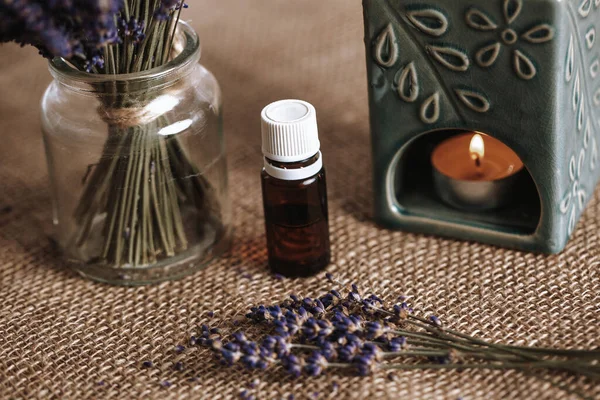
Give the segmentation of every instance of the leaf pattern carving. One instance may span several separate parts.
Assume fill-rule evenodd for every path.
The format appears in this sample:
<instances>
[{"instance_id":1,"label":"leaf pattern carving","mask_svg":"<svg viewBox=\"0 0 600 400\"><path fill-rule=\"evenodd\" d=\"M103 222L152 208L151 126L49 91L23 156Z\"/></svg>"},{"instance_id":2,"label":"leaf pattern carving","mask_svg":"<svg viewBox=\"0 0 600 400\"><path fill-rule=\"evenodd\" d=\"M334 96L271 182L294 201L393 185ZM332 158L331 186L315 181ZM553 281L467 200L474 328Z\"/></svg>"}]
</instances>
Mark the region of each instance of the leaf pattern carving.
<instances>
[{"instance_id":1,"label":"leaf pattern carving","mask_svg":"<svg viewBox=\"0 0 600 400\"><path fill-rule=\"evenodd\" d=\"M376 40L375 55L375 59L380 66L387 68L394 66L399 58L399 48L397 38L392 23L390 23L382 32Z\"/></svg>"},{"instance_id":2,"label":"leaf pattern carving","mask_svg":"<svg viewBox=\"0 0 600 400\"><path fill-rule=\"evenodd\" d=\"M587 150L589 146L589 143L591 139L592 135L592 124L589 118L588 118L586 123L586 127L584 135L584 144L583 146L585 150Z\"/></svg>"},{"instance_id":3,"label":"leaf pattern carving","mask_svg":"<svg viewBox=\"0 0 600 400\"><path fill-rule=\"evenodd\" d=\"M566 75L565 77L567 82L570 82L573 76L574 70L575 57L574 44L574 39L573 35L571 35L568 49L567 53L566 70Z\"/></svg>"},{"instance_id":4,"label":"leaf pattern carving","mask_svg":"<svg viewBox=\"0 0 600 400\"><path fill-rule=\"evenodd\" d=\"M401 99L409 103L415 102L418 98L420 89L419 86L418 77L414 61L410 63L403 68L397 75L396 82L398 86L398 93Z\"/></svg>"},{"instance_id":5,"label":"leaf pattern carving","mask_svg":"<svg viewBox=\"0 0 600 400\"><path fill-rule=\"evenodd\" d=\"M579 152L579 157L572 156L569 166L569 175L572 183L572 187L564 197L563 201L560 204L560 210L563 215L570 214L568 218L568 235L571 235L575 229L576 223L577 210L583 211L587 196L585 191L582 187L580 181L583 168L585 161L585 150L583 149Z\"/></svg>"},{"instance_id":6,"label":"leaf pattern carving","mask_svg":"<svg viewBox=\"0 0 600 400\"><path fill-rule=\"evenodd\" d=\"M501 44L498 42L491 44L482 48L476 52L475 57L476 62L482 67L489 67L493 65L496 61L500 53L501 49Z\"/></svg>"},{"instance_id":7,"label":"leaf pattern carving","mask_svg":"<svg viewBox=\"0 0 600 400\"><path fill-rule=\"evenodd\" d=\"M580 131L583 129L583 126L585 118L586 113L585 106L585 101L581 101L580 104L579 110L577 116L577 130Z\"/></svg>"},{"instance_id":8,"label":"leaf pattern carving","mask_svg":"<svg viewBox=\"0 0 600 400\"><path fill-rule=\"evenodd\" d=\"M589 50L593 48L595 42L596 36L596 31L594 27L591 27L586 34L585 39L586 39L586 43Z\"/></svg>"},{"instance_id":9,"label":"leaf pattern carving","mask_svg":"<svg viewBox=\"0 0 600 400\"><path fill-rule=\"evenodd\" d=\"M573 111L577 111L581 98L581 84L579 72L576 75L573 92L573 99L572 101Z\"/></svg>"},{"instance_id":10,"label":"leaf pattern carving","mask_svg":"<svg viewBox=\"0 0 600 400\"><path fill-rule=\"evenodd\" d=\"M474 91L465 89L456 89L455 92L460 100L469 108L474 111L480 113L484 113L489 111L491 105L489 100L483 95Z\"/></svg>"},{"instance_id":11,"label":"leaf pattern carving","mask_svg":"<svg viewBox=\"0 0 600 400\"><path fill-rule=\"evenodd\" d=\"M548 24L542 24L534 27L523 34L522 37L525 40L531 43L536 44L544 43L550 41L554 38L555 32L553 27Z\"/></svg>"},{"instance_id":12,"label":"leaf pattern carving","mask_svg":"<svg viewBox=\"0 0 600 400\"><path fill-rule=\"evenodd\" d=\"M422 121L427 124L432 124L436 123L439 119L440 115L440 95L438 91L431 96L423 102L420 111L420 116Z\"/></svg>"},{"instance_id":13,"label":"leaf pattern carving","mask_svg":"<svg viewBox=\"0 0 600 400\"><path fill-rule=\"evenodd\" d=\"M443 35L447 32L449 25L447 17L440 11L435 9L420 9L407 12L407 17L412 24L412 25L425 34L435 37L439 37Z\"/></svg>"},{"instance_id":14,"label":"leaf pattern carving","mask_svg":"<svg viewBox=\"0 0 600 400\"><path fill-rule=\"evenodd\" d=\"M433 45L428 47L428 50L432 57L442 65L451 70L458 72L463 72L467 71L470 65L469 57L463 51L450 47Z\"/></svg>"},{"instance_id":15,"label":"leaf pattern carving","mask_svg":"<svg viewBox=\"0 0 600 400\"><path fill-rule=\"evenodd\" d=\"M507 24L512 24L517 18L520 14L522 9L522 0L505 0L503 10L504 8L504 13L505 19Z\"/></svg>"},{"instance_id":16,"label":"leaf pattern carving","mask_svg":"<svg viewBox=\"0 0 600 400\"><path fill-rule=\"evenodd\" d=\"M598 75L600 72L600 61L599 59L595 59L592 63L590 67L590 74L593 80L594 79L598 76Z\"/></svg>"},{"instance_id":17,"label":"leaf pattern carving","mask_svg":"<svg viewBox=\"0 0 600 400\"><path fill-rule=\"evenodd\" d=\"M513 60L515 70L518 76L522 79L526 80L530 80L536 76L537 70L535 66L528 56L527 56L519 50L515 50Z\"/></svg>"},{"instance_id":18,"label":"leaf pattern carving","mask_svg":"<svg viewBox=\"0 0 600 400\"><path fill-rule=\"evenodd\" d=\"M596 168L598 163L598 148L596 140L593 136L592 139L592 149L590 165L590 169L594 172Z\"/></svg>"},{"instance_id":19,"label":"leaf pattern carving","mask_svg":"<svg viewBox=\"0 0 600 400\"><path fill-rule=\"evenodd\" d=\"M587 18L589 15L591 11L592 7L592 0L583 0L580 5L578 9L579 13L582 18Z\"/></svg>"},{"instance_id":20,"label":"leaf pattern carving","mask_svg":"<svg viewBox=\"0 0 600 400\"><path fill-rule=\"evenodd\" d=\"M498 25L491 20L491 18L481 11L475 8L470 8L467 12L465 17L467 25L475 29L482 31L492 31L498 28Z\"/></svg>"}]
</instances>

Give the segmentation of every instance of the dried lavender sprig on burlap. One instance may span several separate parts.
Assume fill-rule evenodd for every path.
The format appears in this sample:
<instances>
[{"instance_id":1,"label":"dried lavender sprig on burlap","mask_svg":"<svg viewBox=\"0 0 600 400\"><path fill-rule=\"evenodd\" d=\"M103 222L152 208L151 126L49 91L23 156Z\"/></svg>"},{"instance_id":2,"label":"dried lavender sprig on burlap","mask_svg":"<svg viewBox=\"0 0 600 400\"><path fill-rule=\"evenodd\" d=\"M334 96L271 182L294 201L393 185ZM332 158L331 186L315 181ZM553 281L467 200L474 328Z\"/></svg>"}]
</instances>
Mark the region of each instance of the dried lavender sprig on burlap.
<instances>
[{"instance_id":1,"label":"dried lavender sprig on burlap","mask_svg":"<svg viewBox=\"0 0 600 400\"><path fill-rule=\"evenodd\" d=\"M198 344L210 347L225 365L240 365L250 369L265 369L278 365L296 378L301 375L318 376L332 369L341 369L360 375L368 375L377 371L427 369L514 369L526 372L538 370L556 370L600 380L600 349L588 350L560 350L495 344L444 327L440 319L434 315L424 318L415 313L405 299L396 304L388 304L373 293L361 293L355 284L344 291L335 289L317 298L301 297L292 295L282 303L270 306L260 305L252 308L246 317L257 326L247 332L239 331L225 338L219 332L204 325L201 329L201 337L194 340ZM262 340L250 340L250 333L263 326ZM342 284L328 275L329 280L338 286Z\"/></svg>"}]
</instances>

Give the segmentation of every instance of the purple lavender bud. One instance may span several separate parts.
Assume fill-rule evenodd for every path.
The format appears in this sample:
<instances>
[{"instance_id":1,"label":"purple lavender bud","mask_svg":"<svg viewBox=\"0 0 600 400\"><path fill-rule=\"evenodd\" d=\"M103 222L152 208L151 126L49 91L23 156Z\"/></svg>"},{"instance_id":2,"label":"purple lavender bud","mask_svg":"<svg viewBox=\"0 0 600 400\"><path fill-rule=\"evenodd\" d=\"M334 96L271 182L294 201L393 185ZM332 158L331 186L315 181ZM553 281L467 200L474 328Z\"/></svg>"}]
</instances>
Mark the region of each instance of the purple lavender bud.
<instances>
[{"instance_id":1,"label":"purple lavender bud","mask_svg":"<svg viewBox=\"0 0 600 400\"><path fill-rule=\"evenodd\" d=\"M355 292L350 292L348 295L348 300L355 302L360 302L361 300L361 299L360 295Z\"/></svg>"},{"instance_id":2,"label":"purple lavender bud","mask_svg":"<svg viewBox=\"0 0 600 400\"><path fill-rule=\"evenodd\" d=\"M250 394L248 390L243 390L240 394L240 398L243 400L254 400L256 399L254 395Z\"/></svg>"},{"instance_id":3,"label":"purple lavender bud","mask_svg":"<svg viewBox=\"0 0 600 400\"><path fill-rule=\"evenodd\" d=\"M308 375L313 376L317 376L321 375L328 365L327 361L320 352L314 351L307 359L304 368Z\"/></svg>"},{"instance_id":4,"label":"purple lavender bud","mask_svg":"<svg viewBox=\"0 0 600 400\"><path fill-rule=\"evenodd\" d=\"M326 275L325 275L327 280L331 282L334 282L334 278L332 274L330 273L326 273Z\"/></svg>"},{"instance_id":5,"label":"purple lavender bud","mask_svg":"<svg viewBox=\"0 0 600 400\"><path fill-rule=\"evenodd\" d=\"M219 339L211 339L206 342L208 346L212 348L213 350L217 351L221 349L223 345L222 341Z\"/></svg>"},{"instance_id":6,"label":"purple lavender bud","mask_svg":"<svg viewBox=\"0 0 600 400\"><path fill-rule=\"evenodd\" d=\"M273 318L277 319L283 316L283 313L280 306L276 305L277 306L272 306L268 308L270 314Z\"/></svg>"},{"instance_id":7,"label":"purple lavender bud","mask_svg":"<svg viewBox=\"0 0 600 400\"><path fill-rule=\"evenodd\" d=\"M430 316L430 319L431 323L437 327L442 327L442 323L440 319L438 317L434 316Z\"/></svg>"},{"instance_id":8,"label":"purple lavender bud","mask_svg":"<svg viewBox=\"0 0 600 400\"><path fill-rule=\"evenodd\" d=\"M269 335L263 339L262 347L268 349L273 350L275 347L276 343L277 343L275 338L274 337Z\"/></svg>"},{"instance_id":9,"label":"purple lavender bud","mask_svg":"<svg viewBox=\"0 0 600 400\"><path fill-rule=\"evenodd\" d=\"M296 355L290 354L281 358L281 362L285 370L290 374L297 378L301 376L302 370L302 365L300 360Z\"/></svg>"},{"instance_id":10,"label":"purple lavender bud","mask_svg":"<svg viewBox=\"0 0 600 400\"><path fill-rule=\"evenodd\" d=\"M334 296L330 293L329 293L325 295L320 299L319 300L323 305L324 307L322 308L327 308L334 303Z\"/></svg>"},{"instance_id":11,"label":"purple lavender bud","mask_svg":"<svg viewBox=\"0 0 600 400\"><path fill-rule=\"evenodd\" d=\"M394 352L398 352L402 350L405 347L406 343L406 338L404 337L395 337L390 340L388 344L389 351Z\"/></svg>"},{"instance_id":12,"label":"purple lavender bud","mask_svg":"<svg viewBox=\"0 0 600 400\"><path fill-rule=\"evenodd\" d=\"M321 354L324 356L327 361L332 361L336 358L337 354L337 353L333 344L329 342L325 341L319 345Z\"/></svg>"},{"instance_id":13,"label":"purple lavender bud","mask_svg":"<svg viewBox=\"0 0 600 400\"><path fill-rule=\"evenodd\" d=\"M325 309L326 308L320 299L318 299L318 298L314 300L314 302L315 306L321 308Z\"/></svg>"},{"instance_id":14,"label":"purple lavender bud","mask_svg":"<svg viewBox=\"0 0 600 400\"><path fill-rule=\"evenodd\" d=\"M244 344L248 342L244 333L242 332L235 332L232 336L234 337L235 341L239 343L240 344Z\"/></svg>"},{"instance_id":15,"label":"purple lavender bud","mask_svg":"<svg viewBox=\"0 0 600 400\"><path fill-rule=\"evenodd\" d=\"M153 363L150 361L144 361L142 364L143 367L146 368L151 368L153 367Z\"/></svg>"},{"instance_id":16,"label":"purple lavender bud","mask_svg":"<svg viewBox=\"0 0 600 400\"><path fill-rule=\"evenodd\" d=\"M231 342L224 344L223 349L225 350L233 352L237 352L240 351L240 345L237 344L232 342Z\"/></svg>"},{"instance_id":17,"label":"purple lavender bud","mask_svg":"<svg viewBox=\"0 0 600 400\"><path fill-rule=\"evenodd\" d=\"M159 6L155 12L155 18L162 21L168 20L170 17L172 12L182 7L187 8L182 0L161 0Z\"/></svg>"},{"instance_id":18,"label":"purple lavender bud","mask_svg":"<svg viewBox=\"0 0 600 400\"><path fill-rule=\"evenodd\" d=\"M227 365L232 365L239 361L242 355L239 351L235 351L224 349L221 350L221 355L225 361Z\"/></svg>"},{"instance_id":19,"label":"purple lavender bud","mask_svg":"<svg viewBox=\"0 0 600 400\"><path fill-rule=\"evenodd\" d=\"M381 298L373 294L372 293L369 297L370 300L375 303L376 302L382 305L383 305L384 302L383 301Z\"/></svg>"}]
</instances>

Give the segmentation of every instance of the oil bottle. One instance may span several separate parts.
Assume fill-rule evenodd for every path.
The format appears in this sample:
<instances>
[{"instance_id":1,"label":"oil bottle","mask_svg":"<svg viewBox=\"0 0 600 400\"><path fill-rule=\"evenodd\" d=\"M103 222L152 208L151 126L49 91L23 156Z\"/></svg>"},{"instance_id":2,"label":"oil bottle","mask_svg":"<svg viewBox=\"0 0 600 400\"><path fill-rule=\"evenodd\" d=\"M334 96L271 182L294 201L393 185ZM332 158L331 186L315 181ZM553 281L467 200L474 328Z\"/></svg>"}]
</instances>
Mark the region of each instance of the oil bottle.
<instances>
[{"instance_id":1,"label":"oil bottle","mask_svg":"<svg viewBox=\"0 0 600 400\"><path fill-rule=\"evenodd\" d=\"M325 269L330 262L331 253L330 246L326 177L320 145L315 107L308 103L298 100L282 100L269 105L262 112L262 147L264 158L264 167L262 173L262 186L269 261L269 266L272 272L289 277L305 277L313 275Z\"/></svg>"}]
</instances>

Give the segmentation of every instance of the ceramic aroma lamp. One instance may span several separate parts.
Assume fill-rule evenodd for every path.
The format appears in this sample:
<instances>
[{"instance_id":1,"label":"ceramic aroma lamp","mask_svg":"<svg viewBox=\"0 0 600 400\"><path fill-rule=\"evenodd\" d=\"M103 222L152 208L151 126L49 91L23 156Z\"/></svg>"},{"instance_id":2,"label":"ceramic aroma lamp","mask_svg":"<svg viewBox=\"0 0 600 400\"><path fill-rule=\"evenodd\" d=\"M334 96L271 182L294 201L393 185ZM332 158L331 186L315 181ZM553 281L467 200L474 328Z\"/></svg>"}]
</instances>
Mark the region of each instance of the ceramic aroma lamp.
<instances>
[{"instance_id":1,"label":"ceramic aroma lamp","mask_svg":"<svg viewBox=\"0 0 600 400\"><path fill-rule=\"evenodd\" d=\"M384 226L540 252L556 253L564 248L593 192L600 175L598 148L600 140L600 47L596 35L600 25L600 0L364 0L367 59L369 86L377 219ZM474 135L496 141L485 154L497 160L506 174L473 179L467 174L465 180L439 170L435 154L462 135L464 145L455 144L455 154L445 154L458 164L485 163L468 145ZM457 183L475 183L475 189L457 189ZM484 195L465 201L478 190ZM503 146L509 150L500 155L498 149Z\"/></svg>"}]
</instances>

